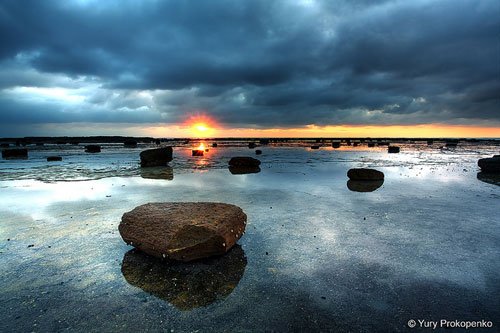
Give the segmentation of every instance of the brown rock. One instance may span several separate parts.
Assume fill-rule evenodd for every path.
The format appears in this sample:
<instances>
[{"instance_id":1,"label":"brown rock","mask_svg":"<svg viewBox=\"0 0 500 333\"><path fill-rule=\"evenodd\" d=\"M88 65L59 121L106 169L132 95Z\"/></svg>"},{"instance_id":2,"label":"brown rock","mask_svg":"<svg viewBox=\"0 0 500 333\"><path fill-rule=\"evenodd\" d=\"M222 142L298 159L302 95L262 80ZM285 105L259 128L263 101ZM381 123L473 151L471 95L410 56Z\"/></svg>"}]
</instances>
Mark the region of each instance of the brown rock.
<instances>
[{"instance_id":1,"label":"brown rock","mask_svg":"<svg viewBox=\"0 0 500 333\"><path fill-rule=\"evenodd\" d=\"M141 163L141 167L164 166L169 162L172 161L172 156L173 152L172 147L162 147L164 148L151 149L143 151L140 154Z\"/></svg>"},{"instance_id":2,"label":"brown rock","mask_svg":"<svg viewBox=\"0 0 500 333\"><path fill-rule=\"evenodd\" d=\"M348 171L347 176L352 180L384 180L384 174L381 172L377 170L364 168L353 168Z\"/></svg>"},{"instance_id":3,"label":"brown rock","mask_svg":"<svg viewBox=\"0 0 500 333\"><path fill-rule=\"evenodd\" d=\"M247 219L246 214L238 207L230 204L202 202L197 203L193 202L179 203L150 203L139 206L123 215L119 227L119 231L125 242L148 254L156 257L184 261L189 261L226 253L244 233Z\"/></svg>"}]
</instances>

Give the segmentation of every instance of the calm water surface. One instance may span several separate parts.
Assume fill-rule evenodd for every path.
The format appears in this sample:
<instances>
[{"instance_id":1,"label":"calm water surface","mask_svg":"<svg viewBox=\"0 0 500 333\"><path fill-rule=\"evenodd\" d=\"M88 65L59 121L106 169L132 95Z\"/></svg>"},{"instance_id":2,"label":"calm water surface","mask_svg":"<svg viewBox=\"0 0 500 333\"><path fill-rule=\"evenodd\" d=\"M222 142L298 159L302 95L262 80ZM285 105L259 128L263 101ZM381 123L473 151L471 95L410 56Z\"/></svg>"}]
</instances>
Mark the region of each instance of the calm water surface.
<instances>
[{"instance_id":1,"label":"calm water surface","mask_svg":"<svg viewBox=\"0 0 500 333\"><path fill-rule=\"evenodd\" d=\"M441 149L439 142L432 146L403 144L401 154L387 154L386 147L374 148L310 149L305 145L261 147L261 173L234 175L226 169L230 156L255 156L252 149L228 144L213 148L202 158L191 157L189 145L177 145L170 168L142 170L138 167L138 153L148 146L128 150L117 145L105 145L101 154L84 154L79 146L55 146L33 147L28 160L0 160L0 332L79 331L83 332L186 331L282 331L383 332L406 331L409 319L492 320L495 327L484 331L495 332L500 324L500 190L498 178L478 174L477 159L499 153L499 147L494 145L461 144L454 150ZM225 256L190 264L168 264L156 261L134 251L121 240L116 229L122 214L144 203L162 201L211 201L231 203L240 206L248 216L247 229L238 246ZM373 167L385 172L385 182L371 192L357 192L358 187L347 184L346 171L353 167ZM45 157L56 154L64 157L63 162L47 163Z\"/></svg>"}]
</instances>

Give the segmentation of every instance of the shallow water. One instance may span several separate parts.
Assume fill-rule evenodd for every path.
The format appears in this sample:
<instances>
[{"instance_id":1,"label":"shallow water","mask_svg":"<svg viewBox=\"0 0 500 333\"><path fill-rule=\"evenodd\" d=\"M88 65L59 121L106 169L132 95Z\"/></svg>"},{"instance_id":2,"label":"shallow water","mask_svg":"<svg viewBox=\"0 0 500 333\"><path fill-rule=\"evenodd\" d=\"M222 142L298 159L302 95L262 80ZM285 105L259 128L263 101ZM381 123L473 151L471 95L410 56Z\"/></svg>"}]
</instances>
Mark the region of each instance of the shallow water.
<instances>
[{"instance_id":1,"label":"shallow water","mask_svg":"<svg viewBox=\"0 0 500 333\"><path fill-rule=\"evenodd\" d=\"M64 162L46 163L44 157L55 154L51 147L31 151L29 160L3 160L0 165L0 287L0 331L190 331L353 331L369 332L406 331L409 319L492 320L495 327L486 332L498 330L500 313L500 218L498 214L500 187L478 175L477 158L498 154L499 146L465 144L453 150L441 149L439 143L432 146L406 144L400 154L387 154L386 147L311 150L300 146L263 146L261 172L234 176L226 167L228 158L237 155L253 156L253 151L243 146L222 146L211 148L204 158L190 157L190 146L175 147L172 167L145 172L138 167L138 154L144 147L125 149L117 146L103 147L102 154L84 154L81 147L65 147L60 152ZM116 229L122 214L141 204L162 201L213 201L239 205L248 215L247 229L237 248L226 256L188 265L169 264L142 258L121 240ZM372 192L359 192L348 189L346 171L353 167L375 167L385 173L385 182Z\"/></svg>"}]
</instances>

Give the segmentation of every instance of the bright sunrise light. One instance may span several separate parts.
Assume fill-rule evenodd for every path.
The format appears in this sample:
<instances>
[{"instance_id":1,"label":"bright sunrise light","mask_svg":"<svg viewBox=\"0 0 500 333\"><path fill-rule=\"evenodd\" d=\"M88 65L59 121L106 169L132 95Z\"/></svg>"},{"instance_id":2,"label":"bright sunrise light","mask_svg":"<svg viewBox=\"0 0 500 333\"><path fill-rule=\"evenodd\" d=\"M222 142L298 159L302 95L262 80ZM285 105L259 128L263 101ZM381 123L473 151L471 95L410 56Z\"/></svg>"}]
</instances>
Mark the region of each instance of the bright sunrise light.
<instances>
[{"instance_id":1,"label":"bright sunrise light","mask_svg":"<svg viewBox=\"0 0 500 333\"><path fill-rule=\"evenodd\" d=\"M192 137L203 138L210 137L214 135L216 131L216 124L214 120L204 115L199 116L195 116L188 119L185 124L189 127L189 135Z\"/></svg>"}]
</instances>

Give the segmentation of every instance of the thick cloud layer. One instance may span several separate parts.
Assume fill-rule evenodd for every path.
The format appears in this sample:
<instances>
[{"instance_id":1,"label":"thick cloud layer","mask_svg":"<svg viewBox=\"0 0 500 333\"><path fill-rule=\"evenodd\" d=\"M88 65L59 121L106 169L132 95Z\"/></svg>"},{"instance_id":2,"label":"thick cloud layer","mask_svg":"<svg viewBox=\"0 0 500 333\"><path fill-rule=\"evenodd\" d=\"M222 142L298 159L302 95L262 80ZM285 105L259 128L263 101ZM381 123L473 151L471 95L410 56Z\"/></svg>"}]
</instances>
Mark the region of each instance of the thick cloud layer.
<instances>
[{"instance_id":1,"label":"thick cloud layer","mask_svg":"<svg viewBox=\"0 0 500 333\"><path fill-rule=\"evenodd\" d=\"M27 1L7 0L0 4L0 118L2 123L24 124L35 123L94 122L145 123L159 122L177 123L194 113L203 112L230 126L257 127L345 124L415 124L435 122L455 124L500 124L500 6L497 0L389 1L317 1L313 0L291 1L105 1Z\"/></svg>"}]
</instances>

